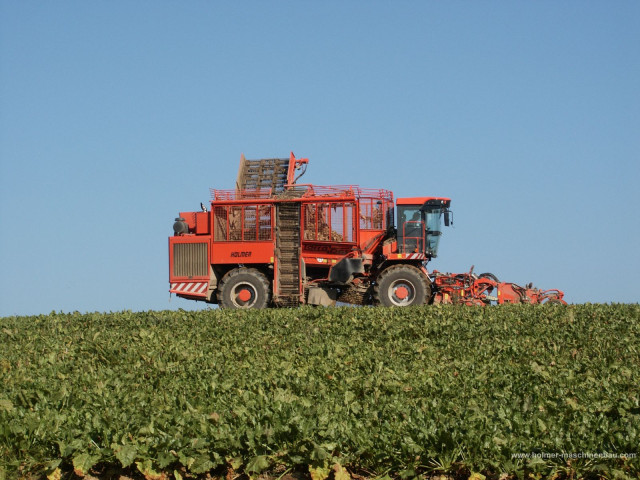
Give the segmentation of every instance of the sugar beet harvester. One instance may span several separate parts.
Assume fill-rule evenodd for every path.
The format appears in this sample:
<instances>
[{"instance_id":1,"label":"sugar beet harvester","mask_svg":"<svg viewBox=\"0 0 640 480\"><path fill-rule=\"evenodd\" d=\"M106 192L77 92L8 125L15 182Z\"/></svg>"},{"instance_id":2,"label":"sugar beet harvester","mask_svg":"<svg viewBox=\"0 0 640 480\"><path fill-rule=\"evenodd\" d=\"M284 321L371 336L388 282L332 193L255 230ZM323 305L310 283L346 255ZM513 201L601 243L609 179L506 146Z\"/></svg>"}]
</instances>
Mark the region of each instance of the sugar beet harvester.
<instances>
[{"instance_id":1,"label":"sugar beet harvester","mask_svg":"<svg viewBox=\"0 0 640 480\"><path fill-rule=\"evenodd\" d=\"M500 282L491 274L475 275L473 271L463 274L429 273L426 267L428 261L436 256L443 227L451 222L450 199L439 197L394 198L393 192L382 189L364 189L354 185L324 186L296 183L308 167L308 159L297 159L292 152L289 158L248 160L242 156L235 190L211 190L210 208L202 203L200 212L181 212L173 225L174 235L169 238L169 262L170 292L184 298L205 301L226 308L263 308L275 306L330 305L340 302L362 305L406 306L433 303L462 303L466 304L563 302L563 292L556 290L546 291Z\"/></svg>"}]
</instances>

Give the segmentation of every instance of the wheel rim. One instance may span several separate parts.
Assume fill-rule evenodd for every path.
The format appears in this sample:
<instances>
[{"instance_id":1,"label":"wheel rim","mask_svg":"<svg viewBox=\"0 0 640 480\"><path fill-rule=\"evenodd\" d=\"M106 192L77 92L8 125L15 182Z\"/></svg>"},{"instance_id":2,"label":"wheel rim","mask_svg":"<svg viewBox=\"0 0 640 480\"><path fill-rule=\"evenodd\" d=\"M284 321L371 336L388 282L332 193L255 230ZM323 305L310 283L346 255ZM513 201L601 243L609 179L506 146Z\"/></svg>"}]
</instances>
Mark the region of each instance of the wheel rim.
<instances>
[{"instance_id":1,"label":"wheel rim","mask_svg":"<svg viewBox=\"0 0 640 480\"><path fill-rule=\"evenodd\" d=\"M236 307L241 308L251 308L256 302L258 297L257 292L255 288L251 283L245 282L241 282L235 285L231 293L231 298L232 302Z\"/></svg>"},{"instance_id":2,"label":"wheel rim","mask_svg":"<svg viewBox=\"0 0 640 480\"><path fill-rule=\"evenodd\" d=\"M398 279L391 283L388 289L388 297L392 304L398 306L405 306L409 305L414 301L416 294L415 286L409 281L405 279Z\"/></svg>"}]
</instances>

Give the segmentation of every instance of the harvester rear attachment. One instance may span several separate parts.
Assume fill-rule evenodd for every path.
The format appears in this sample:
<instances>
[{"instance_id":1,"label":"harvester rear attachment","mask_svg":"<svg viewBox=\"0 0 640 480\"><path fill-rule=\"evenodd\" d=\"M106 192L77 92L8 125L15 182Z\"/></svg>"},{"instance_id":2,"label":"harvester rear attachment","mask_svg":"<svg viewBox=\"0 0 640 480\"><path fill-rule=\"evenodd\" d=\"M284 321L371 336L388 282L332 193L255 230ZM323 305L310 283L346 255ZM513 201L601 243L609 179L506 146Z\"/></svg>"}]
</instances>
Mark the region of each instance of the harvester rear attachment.
<instances>
[{"instance_id":1,"label":"harvester rear attachment","mask_svg":"<svg viewBox=\"0 0 640 480\"><path fill-rule=\"evenodd\" d=\"M530 284L523 287L514 283L500 282L495 275L488 273L478 275L473 274L473 265L469 272L460 274L444 273L437 271L433 271L431 277L434 292L433 303L474 305L509 304L519 303L528 304L566 304L563 298L565 293L557 289L541 290Z\"/></svg>"}]
</instances>

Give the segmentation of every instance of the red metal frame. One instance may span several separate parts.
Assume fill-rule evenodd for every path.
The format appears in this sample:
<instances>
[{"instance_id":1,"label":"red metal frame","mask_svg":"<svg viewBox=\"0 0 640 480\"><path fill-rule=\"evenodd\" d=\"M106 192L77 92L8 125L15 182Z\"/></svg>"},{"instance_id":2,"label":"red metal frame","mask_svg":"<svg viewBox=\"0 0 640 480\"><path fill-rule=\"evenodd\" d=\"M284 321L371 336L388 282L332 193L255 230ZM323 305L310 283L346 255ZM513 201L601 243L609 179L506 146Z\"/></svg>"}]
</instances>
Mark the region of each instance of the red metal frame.
<instances>
[{"instance_id":1,"label":"red metal frame","mask_svg":"<svg viewBox=\"0 0 640 480\"><path fill-rule=\"evenodd\" d=\"M213 214L211 217L212 225L211 264L272 264L274 260L275 239L274 232L275 205L271 202L242 200L244 201L234 201L212 202L212 210ZM255 207L256 211L255 224L255 239L247 240L245 236L245 213L247 208ZM269 239L260 238L260 208L270 208ZM233 240L231 236L230 217L229 211L233 208L241 208L240 226L235 230L240 232L240 238ZM226 209L226 225L224 238L217 238L216 222L218 209Z\"/></svg>"}]
</instances>

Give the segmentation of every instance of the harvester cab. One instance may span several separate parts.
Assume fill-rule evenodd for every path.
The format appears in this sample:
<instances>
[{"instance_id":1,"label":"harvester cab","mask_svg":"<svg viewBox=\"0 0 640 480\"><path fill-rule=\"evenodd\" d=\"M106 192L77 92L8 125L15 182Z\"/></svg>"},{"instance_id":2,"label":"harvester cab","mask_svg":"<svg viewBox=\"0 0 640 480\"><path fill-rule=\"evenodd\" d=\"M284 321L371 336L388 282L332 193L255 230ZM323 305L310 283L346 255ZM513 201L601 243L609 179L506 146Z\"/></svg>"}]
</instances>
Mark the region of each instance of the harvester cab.
<instances>
[{"instance_id":1,"label":"harvester cab","mask_svg":"<svg viewBox=\"0 0 640 480\"><path fill-rule=\"evenodd\" d=\"M416 197L412 198L397 198L397 215L398 223L397 232L398 248L400 253L421 253L430 258L436 258L444 219L444 226L450 226L451 222L450 199L437 197Z\"/></svg>"}]
</instances>

